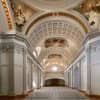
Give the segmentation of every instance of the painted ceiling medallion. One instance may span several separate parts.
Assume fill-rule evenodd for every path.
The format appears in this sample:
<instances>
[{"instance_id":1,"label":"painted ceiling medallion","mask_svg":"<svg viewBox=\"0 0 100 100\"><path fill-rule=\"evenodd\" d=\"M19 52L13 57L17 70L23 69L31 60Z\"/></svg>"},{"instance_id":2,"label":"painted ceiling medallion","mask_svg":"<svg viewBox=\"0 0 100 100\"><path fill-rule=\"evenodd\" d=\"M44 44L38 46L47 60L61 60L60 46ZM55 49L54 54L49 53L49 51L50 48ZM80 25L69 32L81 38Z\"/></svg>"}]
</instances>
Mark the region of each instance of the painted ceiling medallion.
<instances>
[{"instance_id":1,"label":"painted ceiling medallion","mask_svg":"<svg viewBox=\"0 0 100 100\"><path fill-rule=\"evenodd\" d=\"M50 59L54 59L52 58L61 59L62 57L62 55L58 54L52 54L47 57Z\"/></svg>"},{"instance_id":2,"label":"painted ceiling medallion","mask_svg":"<svg viewBox=\"0 0 100 100\"><path fill-rule=\"evenodd\" d=\"M50 38L45 41L45 46L46 48L53 47L64 47L68 46L67 41L63 39L59 38Z\"/></svg>"},{"instance_id":3,"label":"painted ceiling medallion","mask_svg":"<svg viewBox=\"0 0 100 100\"><path fill-rule=\"evenodd\" d=\"M59 10L63 9L72 8L76 6L84 0L23 0L21 1L25 2L29 1L30 3L28 4L35 6L37 8L39 8L45 10Z\"/></svg>"}]
</instances>

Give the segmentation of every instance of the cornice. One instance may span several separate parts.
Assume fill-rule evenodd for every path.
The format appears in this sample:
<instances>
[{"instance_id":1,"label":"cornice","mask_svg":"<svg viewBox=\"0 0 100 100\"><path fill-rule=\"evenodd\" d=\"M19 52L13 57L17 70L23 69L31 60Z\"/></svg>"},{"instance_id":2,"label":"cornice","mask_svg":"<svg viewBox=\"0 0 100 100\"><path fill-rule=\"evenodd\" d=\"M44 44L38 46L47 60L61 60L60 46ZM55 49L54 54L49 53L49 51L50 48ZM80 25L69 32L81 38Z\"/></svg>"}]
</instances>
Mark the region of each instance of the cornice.
<instances>
[{"instance_id":1,"label":"cornice","mask_svg":"<svg viewBox=\"0 0 100 100\"><path fill-rule=\"evenodd\" d=\"M93 31L95 32L91 32L86 38L83 43L84 46L89 40L90 40L99 36L100 36L100 32L98 31Z\"/></svg>"},{"instance_id":2,"label":"cornice","mask_svg":"<svg viewBox=\"0 0 100 100\"><path fill-rule=\"evenodd\" d=\"M10 34L0 33L0 39L14 39L18 40L22 42L26 42L24 43L28 46L26 47L30 47L30 45L26 39L22 37L17 34Z\"/></svg>"}]
</instances>

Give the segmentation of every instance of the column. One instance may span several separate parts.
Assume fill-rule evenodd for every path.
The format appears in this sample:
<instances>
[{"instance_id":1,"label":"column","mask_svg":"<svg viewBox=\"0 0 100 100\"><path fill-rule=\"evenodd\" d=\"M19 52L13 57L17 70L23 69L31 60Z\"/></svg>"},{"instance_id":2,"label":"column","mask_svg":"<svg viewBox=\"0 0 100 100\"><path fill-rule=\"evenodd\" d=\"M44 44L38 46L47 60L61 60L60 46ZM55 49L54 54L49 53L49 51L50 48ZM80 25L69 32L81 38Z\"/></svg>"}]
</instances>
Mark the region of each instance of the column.
<instances>
[{"instance_id":1,"label":"column","mask_svg":"<svg viewBox=\"0 0 100 100\"><path fill-rule=\"evenodd\" d=\"M90 93L91 93L91 57L90 55L91 51L90 53L91 47L89 45L86 49L87 59L87 92Z\"/></svg>"},{"instance_id":2,"label":"column","mask_svg":"<svg viewBox=\"0 0 100 100\"><path fill-rule=\"evenodd\" d=\"M23 47L23 93L27 92L26 91L26 59L27 59L26 55L26 51Z\"/></svg>"}]
</instances>

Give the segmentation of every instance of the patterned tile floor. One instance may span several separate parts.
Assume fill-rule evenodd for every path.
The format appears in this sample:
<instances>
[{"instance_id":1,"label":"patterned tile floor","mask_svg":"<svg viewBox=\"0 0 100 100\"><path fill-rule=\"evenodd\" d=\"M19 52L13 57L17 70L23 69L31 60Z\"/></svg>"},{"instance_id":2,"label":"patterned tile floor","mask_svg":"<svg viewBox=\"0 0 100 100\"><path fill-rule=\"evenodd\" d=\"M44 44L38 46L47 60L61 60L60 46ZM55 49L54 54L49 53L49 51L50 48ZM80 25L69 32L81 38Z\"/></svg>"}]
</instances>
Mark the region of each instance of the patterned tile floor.
<instances>
[{"instance_id":1,"label":"patterned tile floor","mask_svg":"<svg viewBox=\"0 0 100 100\"><path fill-rule=\"evenodd\" d=\"M86 97L85 95L78 92L79 91L74 90L64 87L45 87L41 89L36 91L35 92L30 94L30 95L25 98L21 99L8 99L11 100L100 100L100 97L99 99ZM0 100L4 100L5 99L0 99ZM8 100L7 98L6 100Z\"/></svg>"}]
</instances>

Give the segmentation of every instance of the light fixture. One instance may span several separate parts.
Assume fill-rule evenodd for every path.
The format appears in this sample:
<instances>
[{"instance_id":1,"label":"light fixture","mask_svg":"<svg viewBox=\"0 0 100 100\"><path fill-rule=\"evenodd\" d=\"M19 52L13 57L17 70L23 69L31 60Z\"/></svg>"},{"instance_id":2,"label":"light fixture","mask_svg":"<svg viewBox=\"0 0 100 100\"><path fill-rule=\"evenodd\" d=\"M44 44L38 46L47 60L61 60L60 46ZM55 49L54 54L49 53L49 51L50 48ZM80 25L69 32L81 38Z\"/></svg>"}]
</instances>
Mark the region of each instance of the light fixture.
<instances>
[{"instance_id":1,"label":"light fixture","mask_svg":"<svg viewBox=\"0 0 100 100\"><path fill-rule=\"evenodd\" d=\"M33 51L33 55L36 57L37 57L36 53L37 52Z\"/></svg>"},{"instance_id":2,"label":"light fixture","mask_svg":"<svg viewBox=\"0 0 100 100\"><path fill-rule=\"evenodd\" d=\"M36 88L36 84L34 80L33 83L33 87Z\"/></svg>"},{"instance_id":3,"label":"light fixture","mask_svg":"<svg viewBox=\"0 0 100 100\"><path fill-rule=\"evenodd\" d=\"M54 72L57 72L58 68L57 66L52 66L51 70Z\"/></svg>"},{"instance_id":4,"label":"light fixture","mask_svg":"<svg viewBox=\"0 0 100 100\"><path fill-rule=\"evenodd\" d=\"M41 51L41 47L36 47L36 48L37 53L38 57Z\"/></svg>"}]
</instances>

